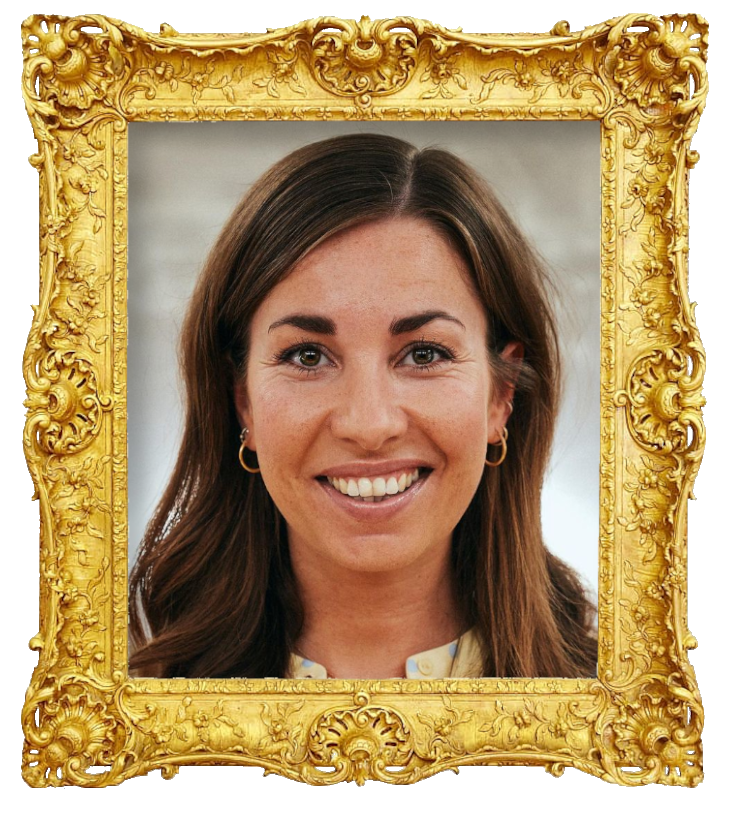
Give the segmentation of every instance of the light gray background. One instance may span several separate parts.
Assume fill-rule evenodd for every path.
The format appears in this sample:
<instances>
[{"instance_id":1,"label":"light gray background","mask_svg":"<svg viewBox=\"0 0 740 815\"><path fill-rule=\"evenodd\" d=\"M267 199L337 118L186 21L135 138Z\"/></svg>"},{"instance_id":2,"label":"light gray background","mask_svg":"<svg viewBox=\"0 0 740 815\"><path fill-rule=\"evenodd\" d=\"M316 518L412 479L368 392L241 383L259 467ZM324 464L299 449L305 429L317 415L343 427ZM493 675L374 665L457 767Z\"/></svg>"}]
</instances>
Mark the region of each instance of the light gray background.
<instances>
[{"instance_id":1,"label":"light gray background","mask_svg":"<svg viewBox=\"0 0 740 815\"><path fill-rule=\"evenodd\" d=\"M576 569L590 589L595 590L598 571L600 222L599 122L526 122L349 123L295 122L167 123L133 123L129 125L129 304L128 411L129 469L129 559L133 562L141 537L174 465L182 428L182 397L177 358L177 343L180 324L196 279L211 246L235 205L261 173L285 154L306 143L349 132L378 131L403 138L421 147L433 145L449 148L489 180L501 200L547 262L558 290L555 300L564 370L564 387L553 453L544 491L542 513L545 540L550 549Z\"/></svg>"}]
</instances>

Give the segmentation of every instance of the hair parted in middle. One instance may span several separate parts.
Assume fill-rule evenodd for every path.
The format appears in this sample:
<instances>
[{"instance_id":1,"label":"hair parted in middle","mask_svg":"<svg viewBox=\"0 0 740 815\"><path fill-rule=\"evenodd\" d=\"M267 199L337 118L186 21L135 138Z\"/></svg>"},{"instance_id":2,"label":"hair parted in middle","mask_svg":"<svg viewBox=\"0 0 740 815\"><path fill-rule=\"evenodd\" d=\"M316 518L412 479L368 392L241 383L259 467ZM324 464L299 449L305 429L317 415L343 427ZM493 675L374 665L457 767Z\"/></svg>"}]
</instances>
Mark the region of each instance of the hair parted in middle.
<instances>
[{"instance_id":1,"label":"hair parted in middle","mask_svg":"<svg viewBox=\"0 0 740 815\"><path fill-rule=\"evenodd\" d=\"M499 467L486 467L473 500L453 533L453 577L462 616L478 633L485 656L482 676L595 676L594 609L573 571L544 547L541 525L541 491L551 446L559 392L559 358L544 266L488 186L467 164L442 148L419 149L393 136L366 133L332 138L299 148L269 169L246 194L217 238L195 290L182 331L181 363L186 389L185 429L177 463L164 495L148 527L130 581L131 634L137 647L129 666L141 675L201 677L285 677L290 655L302 628L303 614L288 551L286 525L260 477L243 472L236 453L241 429L234 403L234 383L246 375L250 321L264 299L307 253L334 234L361 223L399 217L422 219L448 238L467 264L470 279L487 316L489 357L494 388L516 381L505 462ZM523 345L524 359L509 363L500 352L513 340Z\"/></svg>"}]
</instances>

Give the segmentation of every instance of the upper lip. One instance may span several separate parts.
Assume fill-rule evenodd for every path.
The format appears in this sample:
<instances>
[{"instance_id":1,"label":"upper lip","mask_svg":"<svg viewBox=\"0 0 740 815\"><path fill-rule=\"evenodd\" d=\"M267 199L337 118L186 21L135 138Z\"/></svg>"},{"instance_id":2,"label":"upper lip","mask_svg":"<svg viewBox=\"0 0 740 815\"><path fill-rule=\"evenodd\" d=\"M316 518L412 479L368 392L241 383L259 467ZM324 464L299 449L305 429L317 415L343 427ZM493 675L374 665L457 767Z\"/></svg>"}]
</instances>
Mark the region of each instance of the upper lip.
<instances>
[{"instance_id":1,"label":"upper lip","mask_svg":"<svg viewBox=\"0 0 740 815\"><path fill-rule=\"evenodd\" d=\"M431 469L428 463L421 459L402 459L370 462L366 461L351 462L335 466L322 471L316 477L338 478L342 477L346 478L371 477L390 475L399 471L410 472L417 468Z\"/></svg>"}]
</instances>

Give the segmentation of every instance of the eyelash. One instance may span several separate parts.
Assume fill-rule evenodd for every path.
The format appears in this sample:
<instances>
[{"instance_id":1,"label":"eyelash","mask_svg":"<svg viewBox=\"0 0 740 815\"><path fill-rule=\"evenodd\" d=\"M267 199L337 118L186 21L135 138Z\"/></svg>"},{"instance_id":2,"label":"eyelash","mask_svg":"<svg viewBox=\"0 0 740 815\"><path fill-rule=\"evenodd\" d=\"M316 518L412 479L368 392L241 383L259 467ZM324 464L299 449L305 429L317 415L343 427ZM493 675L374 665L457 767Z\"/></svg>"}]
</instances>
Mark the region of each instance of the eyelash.
<instances>
[{"instance_id":1,"label":"eyelash","mask_svg":"<svg viewBox=\"0 0 740 815\"><path fill-rule=\"evenodd\" d=\"M308 349L317 351L328 358L326 350L320 345L310 342L301 342L275 354L273 358L278 364L288 364L307 376L318 374L323 366L303 366L294 362L290 359L301 351ZM434 342L424 341L423 338L406 347L401 358L404 359L416 349L430 349L439 354L442 358L431 363L411 366L415 371L427 371L436 369L442 362L453 361L458 357L453 348Z\"/></svg>"}]
</instances>

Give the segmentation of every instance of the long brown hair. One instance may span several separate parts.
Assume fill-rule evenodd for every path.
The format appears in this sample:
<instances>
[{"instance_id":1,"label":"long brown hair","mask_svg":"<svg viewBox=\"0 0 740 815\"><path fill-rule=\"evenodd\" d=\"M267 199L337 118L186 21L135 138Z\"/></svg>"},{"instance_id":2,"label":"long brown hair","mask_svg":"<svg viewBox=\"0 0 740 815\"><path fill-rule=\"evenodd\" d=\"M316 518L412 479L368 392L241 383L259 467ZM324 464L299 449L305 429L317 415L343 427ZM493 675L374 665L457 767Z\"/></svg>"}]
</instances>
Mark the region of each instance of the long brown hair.
<instances>
[{"instance_id":1,"label":"long brown hair","mask_svg":"<svg viewBox=\"0 0 740 815\"><path fill-rule=\"evenodd\" d=\"M329 236L358 223L398 216L421 218L449 236L465 261L488 318L488 345L494 384L513 381L515 371L499 354L510 341L522 342L525 358L517 364L515 397L509 422L508 456L499 468L486 468L475 496L453 534L453 560L458 598L464 618L477 631L485 653L484 676L592 676L596 668L594 609L573 571L546 549L541 531L540 496L552 439L559 391L558 350L542 264L488 186L463 161L441 149L421 149L386 135L357 134L325 140L296 150L271 168L248 192L225 226L206 263L183 326L181 356L187 403L183 441L170 483L146 531L130 581L131 634L136 647L129 666L140 674L170 677L285 676L291 652L302 628L302 609L289 558L285 523L259 477L246 475L237 458L240 425L235 411L233 383L246 372L248 329L257 307L303 256Z\"/></svg>"}]
</instances>

